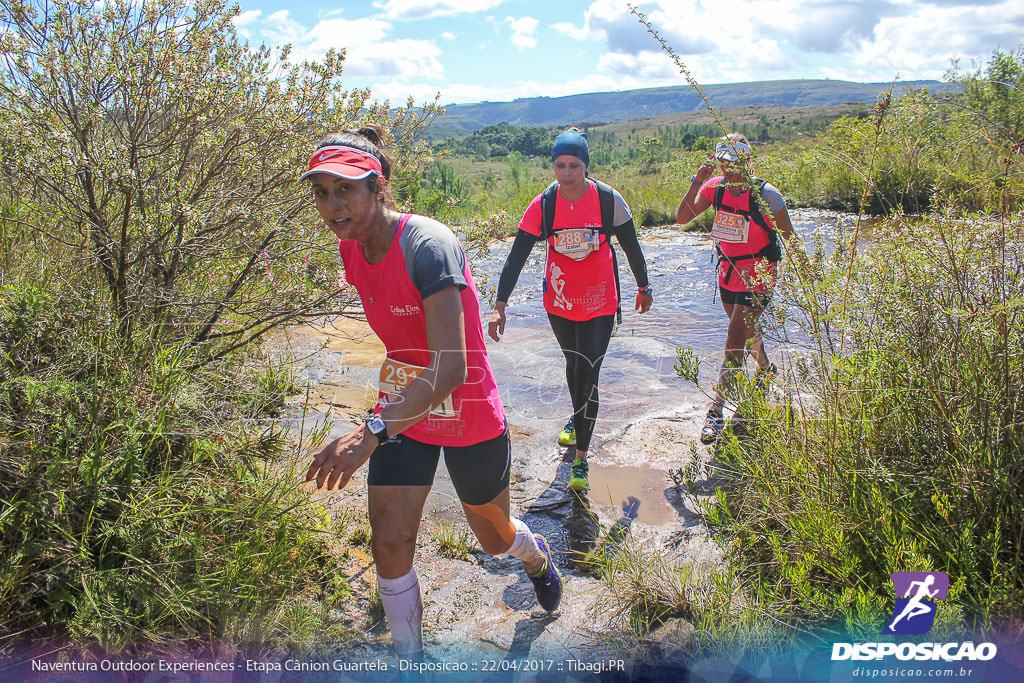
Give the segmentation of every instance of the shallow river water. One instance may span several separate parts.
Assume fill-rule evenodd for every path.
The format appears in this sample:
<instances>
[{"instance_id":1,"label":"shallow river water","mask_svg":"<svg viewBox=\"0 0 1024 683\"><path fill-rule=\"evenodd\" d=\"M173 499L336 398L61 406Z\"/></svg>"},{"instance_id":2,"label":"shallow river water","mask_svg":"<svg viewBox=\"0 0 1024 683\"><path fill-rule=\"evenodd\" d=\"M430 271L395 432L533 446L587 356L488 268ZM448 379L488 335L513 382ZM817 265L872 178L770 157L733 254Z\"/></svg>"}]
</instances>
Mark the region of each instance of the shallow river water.
<instances>
[{"instance_id":1,"label":"shallow river water","mask_svg":"<svg viewBox=\"0 0 1024 683\"><path fill-rule=\"evenodd\" d=\"M591 450L591 499L612 504L633 498L639 501L637 520L654 525L668 524L678 516L665 497L665 471L679 464L670 452L652 456L651 440L658 434L631 429L645 418L692 419L706 411L707 396L721 357L727 323L716 290L711 239L705 234L685 233L671 226L644 231L641 239L654 292L654 307L642 316L632 309L637 286L620 251L619 264L623 295L622 322L610 344L601 374L599 416ZM555 341L542 306L541 285L544 251L537 246L521 275L508 307L506 332L501 342L488 341L488 352L510 423L524 434L550 434L551 454L539 457L559 457L554 438L572 411L565 382L563 357ZM330 386L342 398L326 402L358 408L373 405L375 374L383 356L383 348L364 324L347 321L333 329L308 328L292 336L291 350L299 359L300 376ZM827 244L835 238L838 215L822 211L796 210L791 213L795 228L804 238L817 231ZM482 291L495 285L512 240L504 240L473 262L473 272ZM702 360L699 388L675 374L675 348L689 345ZM442 464L427 508L453 510L454 493ZM353 425L348 419L333 425L331 432L341 434ZM768 353L779 365L784 353L769 344ZM307 426L324 416L314 409L305 416ZM484 301L484 325L492 306ZM536 449L529 449L529 457L538 457Z\"/></svg>"}]
</instances>

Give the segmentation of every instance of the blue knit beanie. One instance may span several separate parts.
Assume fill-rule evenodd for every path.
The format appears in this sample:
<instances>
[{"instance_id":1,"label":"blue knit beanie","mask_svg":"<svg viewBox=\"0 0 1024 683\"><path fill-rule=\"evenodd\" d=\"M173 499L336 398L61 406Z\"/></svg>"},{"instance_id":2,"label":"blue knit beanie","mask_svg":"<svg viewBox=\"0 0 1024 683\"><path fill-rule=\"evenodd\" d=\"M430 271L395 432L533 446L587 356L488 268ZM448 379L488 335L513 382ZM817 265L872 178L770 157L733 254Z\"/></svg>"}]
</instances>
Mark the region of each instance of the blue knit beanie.
<instances>
[{"instance_id":1,"label":"blue knit beanie","mask_svg":"<svg viewBox=\"0 0 1024 683\"><path fill-rule=\"evenodd\" d=\"M552 162L560 156L569 155L577 157L589 168L589 150L587 140L587 134L576 130L567 130L557 136L552 149Z\"/></svg>"}]
</instances>

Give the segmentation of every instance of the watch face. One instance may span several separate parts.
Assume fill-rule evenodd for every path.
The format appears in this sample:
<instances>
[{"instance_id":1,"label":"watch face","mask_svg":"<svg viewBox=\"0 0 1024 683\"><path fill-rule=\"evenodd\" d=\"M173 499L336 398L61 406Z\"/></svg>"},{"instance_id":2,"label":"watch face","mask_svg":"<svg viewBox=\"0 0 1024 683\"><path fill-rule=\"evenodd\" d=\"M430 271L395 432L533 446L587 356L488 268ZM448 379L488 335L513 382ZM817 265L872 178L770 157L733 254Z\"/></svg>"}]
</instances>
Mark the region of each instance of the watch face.
<instances>
[{"instance_id":1,"label":"watch face","mask_svg":"<svg viewBox=\"0 0 1024 683\"><path fill-rule=\"evenodd\" d=\"M372 432L376 435L380 435L386 431L386 425L382 419L379 416L375 415L367 420L367 425L371 432Z\"/></svg>"}]
</instances>

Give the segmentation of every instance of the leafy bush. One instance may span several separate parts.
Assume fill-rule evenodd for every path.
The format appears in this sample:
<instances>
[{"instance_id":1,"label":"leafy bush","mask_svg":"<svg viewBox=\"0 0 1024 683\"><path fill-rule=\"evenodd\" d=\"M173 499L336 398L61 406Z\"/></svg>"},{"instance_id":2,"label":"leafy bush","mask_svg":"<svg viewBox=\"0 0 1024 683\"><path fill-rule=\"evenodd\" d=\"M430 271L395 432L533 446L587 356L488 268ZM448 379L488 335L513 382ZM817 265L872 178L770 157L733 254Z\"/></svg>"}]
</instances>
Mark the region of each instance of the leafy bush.
<instances>
[{"instance_id":1,"label":"leafy bush","mask_svg":"<svg viewBox=\"0 0 1024 683\"><path fill-rule=\"evenodd\" d=\"M337 301L335 241L318 227L306 189L296 181L317 139L324 133L369 122L379 122L397 145L399 165L415 168L416 132L436 113L434 107L391 109L387 102L369 102L369 90L343 91L340 79L343 55L330 50L321 62L297 64L267 48L252 49L238 39L232 22L239 8L228 9L222 0L87 3L0 0L0 157L0 174L25 202L35 229L49 239L82 250L79 266L89 270L107 296L106 311L122 337L130 337L139 326L172 341L210 342L215 355L244 345L274 327L324 310ZM402 178L396 178L396 192L402 193Z\"/></svg>"},{"instance_id":2,"label":"leafy bush","mask_svg":"<svg viewBox=\"0 0 1024 683\"><path fill-rule=\"evenodd\" d=\"M888 574L895 571L941 570L949 574L954 584L943 608L946 621L983 629L1020 617L1024 596L1021 539L1024 534L1024 479L1018 457L1024 450L1024 250L1020 237L1024 215L1001 221L939 217L917 220L894 217L875 227L871 241L852 256L845 249L813 259L794 279L776 289L776 305L793 338L796 327L807 341L794 372L793 394L783 406L770 405L755 391L740 406L746 420L754 426L749 441L731 441L721 457L736 473L733 486L719 497L712 515L732 540L733 559L764 594L759 599L788 605L791 620L827 621L838 611L852 628L872 628L889 614Z\"/></svg>"},{"instance_id":3,"label":"leafy bush","mask_svg":"<svg viewBox=\"0 0 1024 683\"><path fill-rule=\"evenodd\" d=\"M232 405L239 377L184 372L181 349L156 350L144 341L129 349L106 346L109 331L86 317L68 314L71 301L31 284L8 286L0 292L0 549L0 601L9 606L0 617L0 632L25 638L66 640L112 652L126 648L182 642L257 645L278 642L315 642L331 629L327 609L348 591L326 543L332 527L324 512L295 487L296 477L274 463L282 438L274 428L254 429ZM258 397L262 406L279 406L288 384L267 376Z\"/></svg>"},{"instance_id":4,"label":"leafy bush","mask_svg":"<svg viewBox=\"0 0 1024 683\"><path fill-rule=\"evenodd\" d=\"M967 211L1016 212L1024 198L1024 179L1019 161L1024 129L1024 51L1016 54L995 51L987 68L967 75L953 69L947 76L964 87L961 95L935 98L926 91L915 92L894 102L884 95L872 117L842 117L829 126L820 144L802 151L780 150L767 162L773 174L799 204L856 212L862 208L869 214L884 214L894 211L917 213L954 208Z\"/></svg>"}]
</instances>

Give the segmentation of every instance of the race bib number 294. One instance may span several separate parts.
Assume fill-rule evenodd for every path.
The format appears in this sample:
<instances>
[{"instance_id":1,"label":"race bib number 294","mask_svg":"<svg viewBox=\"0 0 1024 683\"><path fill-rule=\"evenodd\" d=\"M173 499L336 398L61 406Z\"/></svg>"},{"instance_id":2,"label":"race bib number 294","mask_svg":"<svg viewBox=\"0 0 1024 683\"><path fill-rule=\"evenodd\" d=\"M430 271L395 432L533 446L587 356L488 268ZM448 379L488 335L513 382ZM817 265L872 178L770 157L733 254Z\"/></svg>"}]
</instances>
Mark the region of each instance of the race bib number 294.
<instances>
[{"instance_id":1,"label":"race bib number 294","mask_svg":"<svg viewBox=\"0 0 1024 683\"><path fill-rule=\"evenodd\" d=\"M410 364L403 363L387 358L381 367L379 379L380 391L387 396L387 402L394 402L408 386L425 368ZM441 418L457 418L458 414L454 408L454 404L451 394L439 404L433 407L430 413L430 417Z\"/></svg>"}]
</instances>

